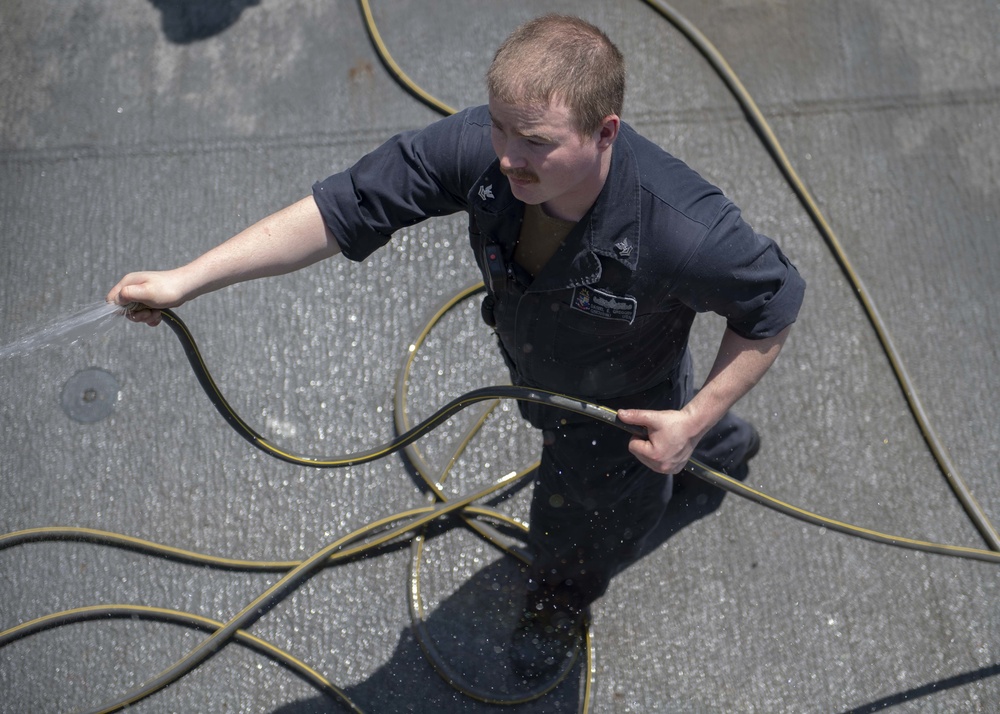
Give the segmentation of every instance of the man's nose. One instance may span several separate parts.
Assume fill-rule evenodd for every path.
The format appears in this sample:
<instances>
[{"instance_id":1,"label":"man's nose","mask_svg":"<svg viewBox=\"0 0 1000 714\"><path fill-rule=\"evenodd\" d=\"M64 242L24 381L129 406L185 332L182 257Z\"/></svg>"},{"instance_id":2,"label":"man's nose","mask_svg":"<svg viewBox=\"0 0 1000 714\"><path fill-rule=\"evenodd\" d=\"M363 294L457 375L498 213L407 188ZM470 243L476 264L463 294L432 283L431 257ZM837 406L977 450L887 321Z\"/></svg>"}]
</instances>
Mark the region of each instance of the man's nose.
<instances>
[{"instance_id":1,"label":"man's nose","mask_svg":"<svg viewBox=\"0 0 1000 714\"><path fill-rule=\"evenodd\" d=\"M523 156L512 144L514 143L509 141L504 144L500 153L499 158L501 168L505 170L523 168L525 164Z\"/></svg>"}]
</instances>

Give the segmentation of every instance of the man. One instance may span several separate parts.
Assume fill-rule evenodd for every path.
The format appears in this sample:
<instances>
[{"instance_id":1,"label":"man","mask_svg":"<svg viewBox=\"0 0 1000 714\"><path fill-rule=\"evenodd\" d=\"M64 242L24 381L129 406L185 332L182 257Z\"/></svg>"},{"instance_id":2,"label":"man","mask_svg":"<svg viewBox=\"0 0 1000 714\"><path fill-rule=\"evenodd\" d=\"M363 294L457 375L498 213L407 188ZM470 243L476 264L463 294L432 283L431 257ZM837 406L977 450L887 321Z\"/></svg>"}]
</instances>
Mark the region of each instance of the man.
<instances>
[{"instance_id":1,"label":"man","mask_svg":"<svg viewBox=\"0 0 1000 714\"><path fill-rule=\"evenodd\" d=\"M693 455L712 466L741 476L760 443L753 428L727 411L760 380L778 354L801 305L805 284L774 242L755 233L718 189L620 121L626 75L621 53L599 29L576 18L550 15L525 23L501 45L487 75L489 106L468 109L421 130L397 135L348 170L315 184L312 195L260 222L179 269L126 275L109 293L110 302L146 304L132 319L157 325L160 310L235 282L288 272L339 253L358 261L386 243L396 230L433 216L465 211L470 215L470 243L488 288L482 316L494 329L514 383L569 394L617 409L622 422L646 428L645 439L564 411L525 402L520 411L543 435L542 456L531 503L531 543L536 554L529 573L524 613L514 635L511 657L516 670L528 678L552 672L574 652L586 607L604 593L612 575L638 556L644 541L663 515L675 475ZM694 391L686 341L696 312L711 310L727 319L715 364L699 392Z\"/></svg>"}]
</instances>

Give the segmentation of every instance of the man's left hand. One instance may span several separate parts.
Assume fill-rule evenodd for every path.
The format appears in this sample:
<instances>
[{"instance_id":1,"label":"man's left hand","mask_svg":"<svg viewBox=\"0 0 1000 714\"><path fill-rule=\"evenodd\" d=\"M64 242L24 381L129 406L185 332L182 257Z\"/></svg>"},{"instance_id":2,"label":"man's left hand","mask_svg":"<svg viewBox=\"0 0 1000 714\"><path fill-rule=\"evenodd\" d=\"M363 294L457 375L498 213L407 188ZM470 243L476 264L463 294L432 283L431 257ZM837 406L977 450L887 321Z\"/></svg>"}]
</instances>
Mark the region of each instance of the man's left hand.
<instances>
[{"instance_id":1,"label":"man's left hand","mask_svg":"<svg viewBox=\"0 0 1000 714\"><path fill-rule=\"evenodd\" d=\"M618 419L627 424L646 427L647 437L634 436L629 445L630 452L642 463L654 471L665 474L675 474L684 469L702 435L693 429L689 415L684 412L669 410L665 411L630 409L625 409L617 411Z\"/></svg>"}]
</instances>

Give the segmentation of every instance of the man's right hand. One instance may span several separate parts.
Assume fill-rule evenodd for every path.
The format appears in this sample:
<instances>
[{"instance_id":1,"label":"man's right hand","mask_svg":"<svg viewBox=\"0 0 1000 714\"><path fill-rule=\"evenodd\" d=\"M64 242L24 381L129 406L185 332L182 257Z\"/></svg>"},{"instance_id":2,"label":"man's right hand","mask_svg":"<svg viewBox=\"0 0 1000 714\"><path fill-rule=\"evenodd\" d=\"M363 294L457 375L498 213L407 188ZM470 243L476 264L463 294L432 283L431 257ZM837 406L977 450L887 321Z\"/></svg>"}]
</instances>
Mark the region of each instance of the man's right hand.
<instances>
[{"instance_id":1,"label":"man's right hand","mask_svg":"<svg viewBox=\"0 0 1000 714\"><path fill-rule=\"evenodd\" d=\"M141 322L151 326L157 326L161 320L161 309L177 307L186 302L187 298L179 287L180 281L176 270L169 271L151 271L130 273L125 276L111 289L106 298L107 302L130 308L126 312L126 317L135 322Z\"/></svg>"}]
</instances>

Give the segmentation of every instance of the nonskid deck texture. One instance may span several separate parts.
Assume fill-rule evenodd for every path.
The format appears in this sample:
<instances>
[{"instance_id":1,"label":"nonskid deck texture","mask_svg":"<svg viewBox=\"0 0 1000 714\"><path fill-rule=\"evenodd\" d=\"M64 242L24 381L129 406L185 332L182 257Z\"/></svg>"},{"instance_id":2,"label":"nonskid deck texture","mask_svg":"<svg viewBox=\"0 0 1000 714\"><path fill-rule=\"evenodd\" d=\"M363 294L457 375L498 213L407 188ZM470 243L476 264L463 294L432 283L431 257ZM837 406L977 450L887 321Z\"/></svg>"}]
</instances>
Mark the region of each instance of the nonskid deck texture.
<instances>
[{"instance_id":1,"label":"nonskid deck texture","mask_svg":"<svg viewBox=\"0 0 1000 714\"><path fill-rule=\"evenodd\" d=\"M43 2L0 5L0 214L6 235L0 294L0 346L96 301L127 270L174 266L306 193L313 181L344 167L395 131L425 125L438 115L390 78L369 39L357 3L226 3L225 12L194 13L189 2ZM77 622L23 637L0 648L0 712L87 711L118 701L199 647L299 563L358 530L363 544L430 510L429 487L398 453L363 465L326 471L271 459L233 432L202 391L174 334L123 323L104 333L0 359L0 533L63 526L63 540L29 542L0 550L0 632L58 612L75 611ZM714 43L752 95L864 281L942 443L987 517L1000 521L997 477L997 274L1000 269L1000 129L997 125L1000 13L987 2L748 2L673 4ZM987 712L1000 707L1000 572L995 564L902 550L837 534L685 478L655 549L619 576L591 612L588 649L558 687L510 712ZM806 305L779 363L737 410L755 422L764 440L746 484L813 512L890 534L980 549L985 543L939 470L850 284L726 87L690 43L643 2L371 3L382 40L399 67L428 93L455 108L484 101L482 77L495 45L517 24L542 10L578 13L604 27L626 55L630 73L625 119L723 187L759 230L775 238L810 282ZM451 687L440 674L441 661L488 700L511 692L504 649L521 583L518 560L454 517L321 569L193 671L132 707L136 711L349 712L344 696L363 712L486 712L497 706ZM437 306L477 279L460 216L409 229L362 265L333 260L296 275L254 282L201 298L178 309L233 410L289 453L323 455L362 452L394 437L398 372ZM449 505L531 465L537 439L506 401L472 406L417 442ZM503 382L504 373L473 297L450 310L420 343L403 394L414 424L462 393ZM511 486L479 500L475 521L516 547L530 489ZM704 376L721 325L706 319L694 335L699 377ZM485 427L447 467L478 418ZM231 560L224 566L189 560L187 552ZM120 535L116 543L82 539L98 531Z\"/></svg>"}]
</instances>

